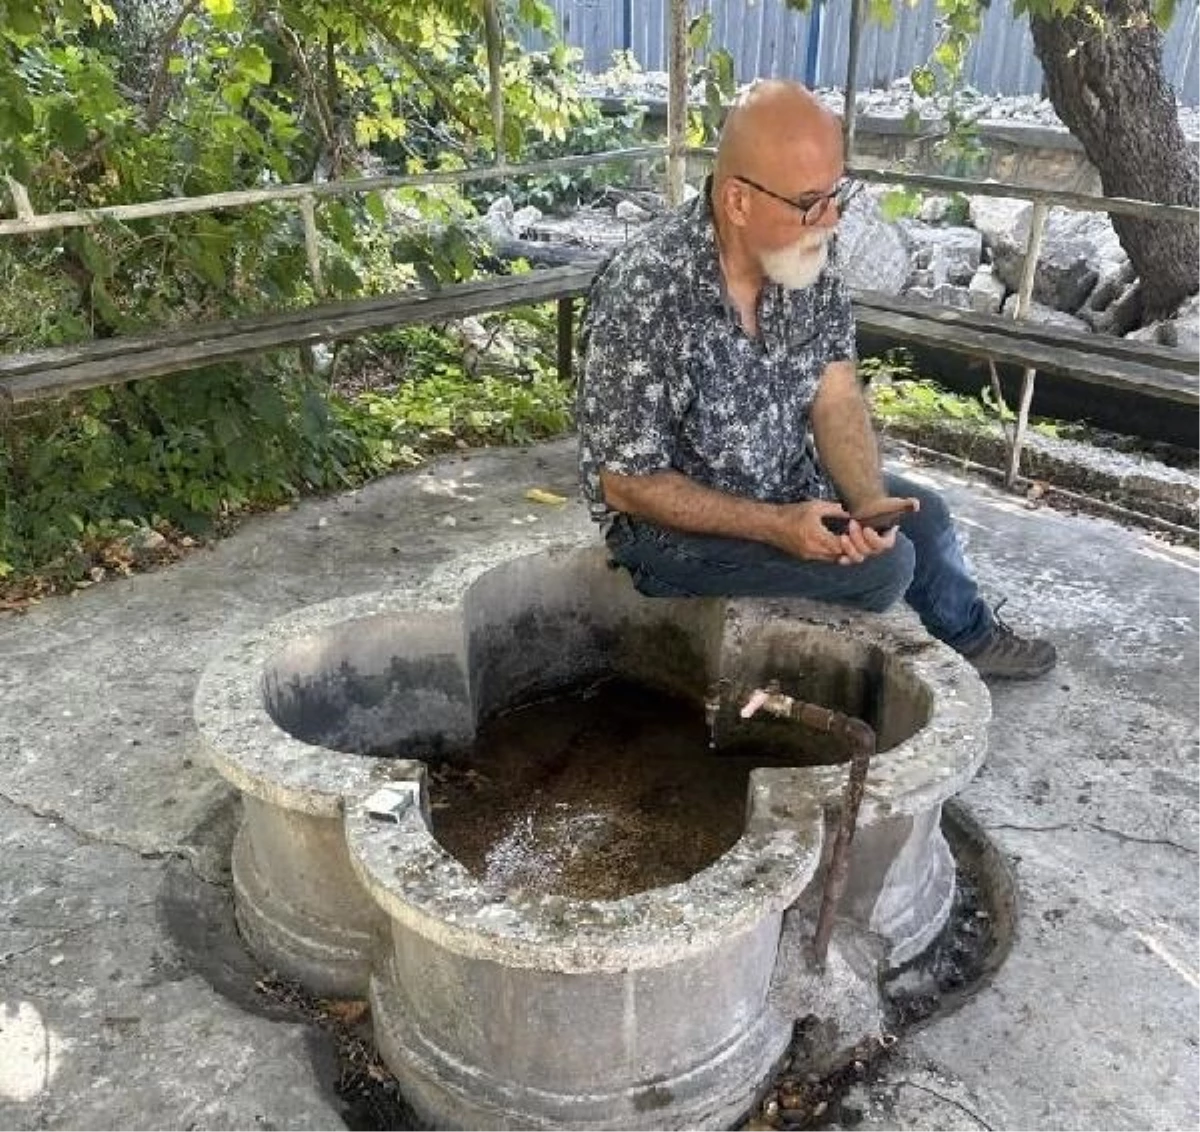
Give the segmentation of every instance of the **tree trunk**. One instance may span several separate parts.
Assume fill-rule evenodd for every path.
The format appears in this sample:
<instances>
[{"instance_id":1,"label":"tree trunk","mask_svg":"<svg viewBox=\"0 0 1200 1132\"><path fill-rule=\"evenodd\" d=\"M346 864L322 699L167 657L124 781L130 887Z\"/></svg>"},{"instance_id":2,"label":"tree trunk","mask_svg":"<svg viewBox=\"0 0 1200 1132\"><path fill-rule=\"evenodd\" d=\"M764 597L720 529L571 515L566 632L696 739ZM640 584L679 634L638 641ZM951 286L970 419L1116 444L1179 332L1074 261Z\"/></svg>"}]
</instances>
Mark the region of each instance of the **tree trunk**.
<instances>
[{"instance_id":1,"label":"tree trunk","mask_svg":"<svg viewBox=\"0 0 1200 1132\"><path fill-rule=\"evenodd\" d=\"M1081 17L1082 5L1072 15L1050 19L1031 15L1032 36L1053 106L1099 172L1104 194L1196 207L1200 193L1196 160L1186 142L1179 124L1174 95L1162 72L1162 35L1153 21L1148 0L1096 0L1087 7L1105 17L1102 28ZM1111 216L1114 228L1141 281L1144 320L1149 321L1170 315L1187 296L1197 291L1200 236L1196 223Z\"/></svg>"}]
</instances>

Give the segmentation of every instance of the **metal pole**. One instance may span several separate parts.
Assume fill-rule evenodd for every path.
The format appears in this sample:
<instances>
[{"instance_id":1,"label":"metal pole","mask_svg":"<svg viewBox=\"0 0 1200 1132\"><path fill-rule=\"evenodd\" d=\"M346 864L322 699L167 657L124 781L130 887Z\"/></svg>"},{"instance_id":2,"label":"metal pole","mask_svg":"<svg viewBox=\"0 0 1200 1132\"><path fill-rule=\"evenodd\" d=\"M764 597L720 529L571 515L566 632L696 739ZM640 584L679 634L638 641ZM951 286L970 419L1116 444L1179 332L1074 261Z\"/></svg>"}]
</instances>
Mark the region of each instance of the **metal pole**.
<instances>
[{"instance_id":1,"label":"metal pole","mask_svg":"<svg viewBox=\"0 0 1200 1132\"><path fill-rule=\"evenodd\" d=\"M845 890L850 868L850 850L855 832L869 766L876 744L875 732L863 721L842 716L841 731L853 745L850 769L842 800L838 828L828 868L813 944L813 959L818 968L824 970L835 916Z\"/></svg>"},{"instance_id":2,"label":"metal pole","mask_svg":"<svg viewBox=\"0 0 1200 1132\"><path fill-rule=\"evenodd\" d=\"M1013 319L1019 323L1026 318L1031 301L1037 265L1043 240L1048 207L1043 201L1034 202L1030 230ZM1021 455L1028 423L1037 369L1028 367L1024 370L1016 420L1010 443L1005 480L1006 489L1012 490L1019 476Z\"/></svg>"},{"instance_id":3,"label":"metal pole","mask_svg":"<svg viewBox=\"0 0 1200 1132\"><path fill-rule=\"evenodd\" d=\"M818 84L818 72L822 22L823 0L814 0L809 13L807 43L806 41L805 83L811 89L815 89Z\"/></svg>"},{"instance_id":4,"label":"metal pole","mask_svg":"<svg viewBox=\"0 0 1200 1132\"><path fill-rule=\"evenodd\" d=\"M688 66L689 59L687 30L688 20L687 0L670 0L667 17L668 61L669 74L668 115L667 200L670 206L682 204L686 175L686 153Z\"/></svg>"},{"instance_id":5,"label":"metal pole","mask_svg":"<svg viewBox=\"0 0 1200 1132\"><path fill-rule=\"evenodd\" d=\"M847 68L844 92L843 127L845 161L849 161L853 152L855 138L856 122L857 69L861 32L863 0L851 0Z\"/></svg>"},{"instance_id":6,"label":"metal pole","mask_svg":"<svg viewBox=\"0 0 1200 1132\"><path fill-rule=\"evenodd\" d=\"M835 916L847 883L850 867L850 850L856 827L870 762L876 750L877 738L874 730L864 721L810 702L795 699L782 693L778 680L771 680L764 687L751 692L739 713L743 720L762 710L781 718L789 718L815 730L837 735L845 739L851 750L850 769L842 800L838 826L826 874L813 945L813 959L818 969L824 969ZM719 688L712 688L705 702L711 737L715 718L719 711Z\"/></svg>"}]
</instances>

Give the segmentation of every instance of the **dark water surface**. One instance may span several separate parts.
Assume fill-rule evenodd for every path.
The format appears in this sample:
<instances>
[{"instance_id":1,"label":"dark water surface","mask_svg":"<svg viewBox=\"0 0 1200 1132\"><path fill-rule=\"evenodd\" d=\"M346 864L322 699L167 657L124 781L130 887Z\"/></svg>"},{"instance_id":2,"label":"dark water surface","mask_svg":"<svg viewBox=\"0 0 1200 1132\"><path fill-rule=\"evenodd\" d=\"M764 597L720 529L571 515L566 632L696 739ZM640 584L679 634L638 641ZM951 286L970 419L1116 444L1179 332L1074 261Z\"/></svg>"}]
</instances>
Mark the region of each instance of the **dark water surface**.
<instances>
[{"instance_id":1,"label":"dark water surface","mask_svg":"<svg viewBox=\"0 0 1200 1132\"><path fill-rule=\"evenodd\" d=\"M702 706L634 684L615 680L511 711L482 726L472 751L430 763L434 834L442 845L477 876L500 889L585 899L610 899L688 879L727 851L743 832L749 774L753 767L802 763L795 751L739 748L735 754L711 751Z\"/></svg>"}]
</instances>

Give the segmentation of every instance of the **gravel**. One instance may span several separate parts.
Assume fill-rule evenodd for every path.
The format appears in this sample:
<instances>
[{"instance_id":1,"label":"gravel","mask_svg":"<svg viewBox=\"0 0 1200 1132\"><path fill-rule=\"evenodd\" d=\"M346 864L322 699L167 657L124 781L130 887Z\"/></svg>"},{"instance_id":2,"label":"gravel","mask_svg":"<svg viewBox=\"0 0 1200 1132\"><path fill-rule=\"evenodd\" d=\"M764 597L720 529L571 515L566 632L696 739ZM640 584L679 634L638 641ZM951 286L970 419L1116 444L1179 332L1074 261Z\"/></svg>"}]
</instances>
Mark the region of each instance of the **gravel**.
<instances>
[{"instance_id":1,"label":"gravel","mask_svg":"<svg viewBox=\"0 0 1200 1132\"><path fill-rule=\"evenodd\" d=\"M1050 102L1035 95L1005 95L985 94L966 87L957 97L959 111L973 121L1028 124L1065 130ZM946 96L921 97L914 93L908 79L898 79L889 88L860 91L856 101L859 114L902 118L914 110L922 121L936 120L944 115L947 104ZM583 91L594 97L630 98L636 102L666 101L668 86L667 72L610 72L584 78ZM1179 116L1185 136L1192 141L1200 140L1200 108L1180 105ZM840 88L820 88L815 92L825 105L840 113L845 99ZM695 99L702 100L702 91L698 87L691 92Z\"/></svg>"}]
</instances>

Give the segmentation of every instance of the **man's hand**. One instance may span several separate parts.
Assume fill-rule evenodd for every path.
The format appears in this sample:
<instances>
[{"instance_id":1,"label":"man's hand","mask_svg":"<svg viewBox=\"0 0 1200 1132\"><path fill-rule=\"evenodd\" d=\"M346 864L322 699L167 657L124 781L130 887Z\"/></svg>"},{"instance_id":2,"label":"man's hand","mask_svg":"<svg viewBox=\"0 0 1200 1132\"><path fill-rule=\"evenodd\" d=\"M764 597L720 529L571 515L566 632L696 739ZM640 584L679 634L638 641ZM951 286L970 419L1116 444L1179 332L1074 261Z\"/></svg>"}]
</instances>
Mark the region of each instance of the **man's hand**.
<instances>
[{"instance_id":1,"label":"man's hand","mask_svg":"<svg viewBox=\"0 0 1200 1132\"><path fill-rule=\"evenodd\" d=\"M800 559L836 562L842 565L858 564L870 557L886 552L895 546L896 530L879 533L857 521L892 512L915 512L919 506L918 500L883 497L872 501L851 517L838 504L824 501L779 505L777 528L771 541L780 549ZM831 516L848 520L845 533L835 534L826 527L824 519Z\"/></svg>"}]
</instances>

